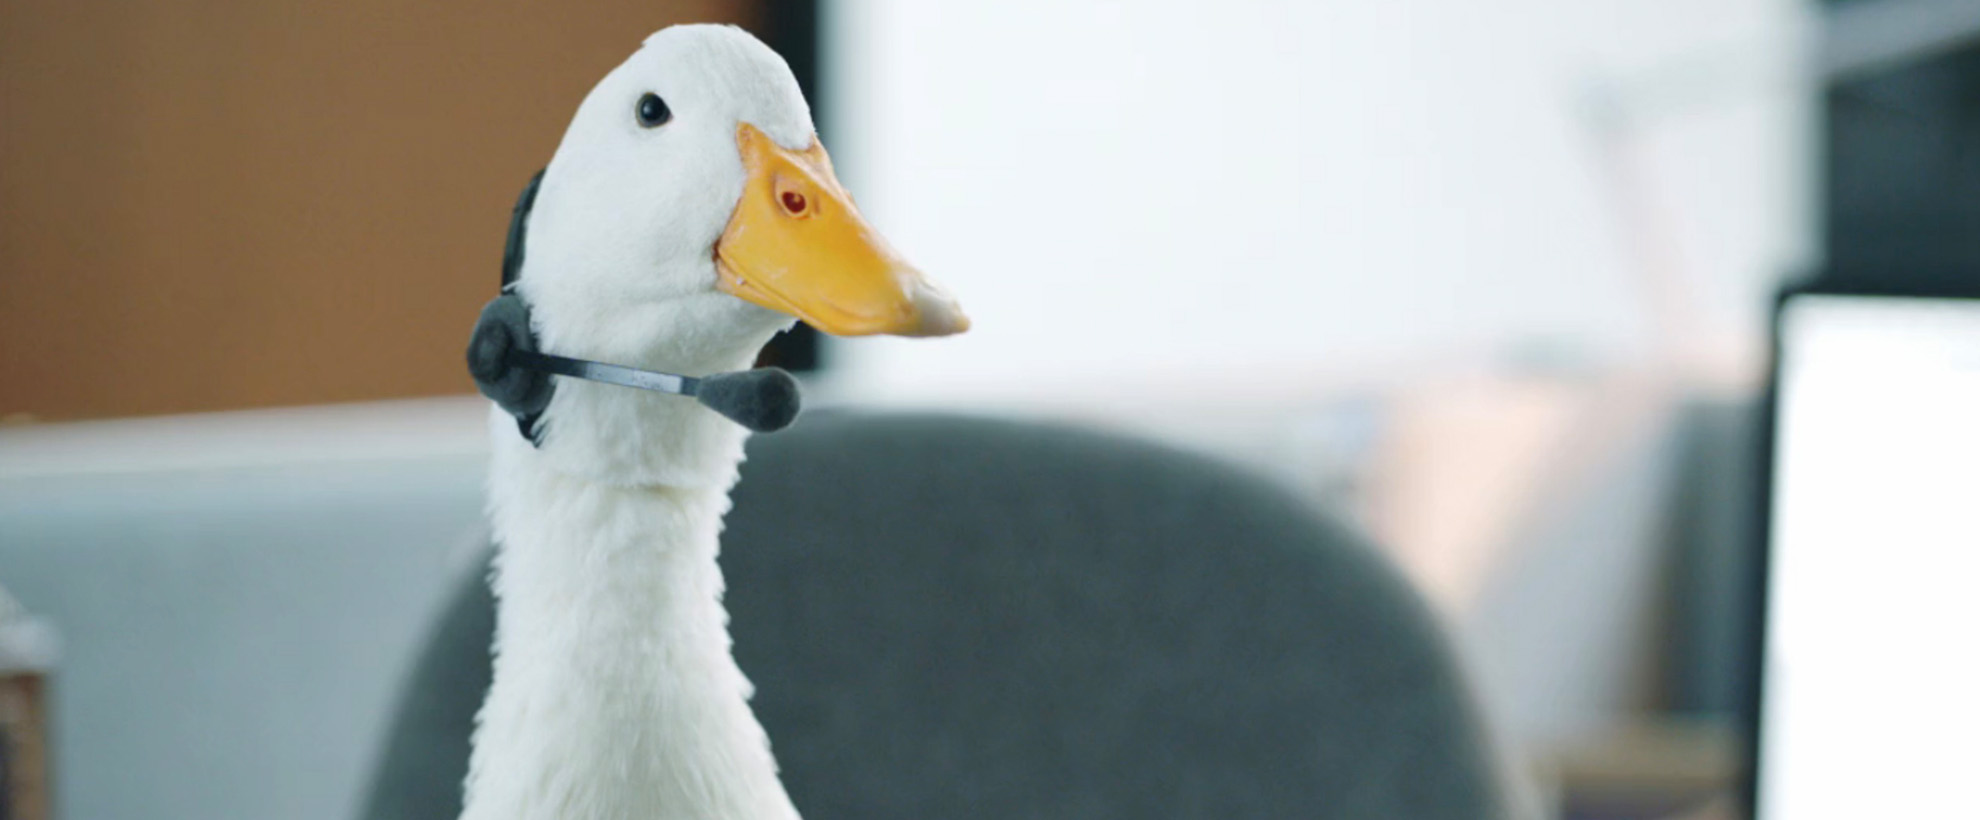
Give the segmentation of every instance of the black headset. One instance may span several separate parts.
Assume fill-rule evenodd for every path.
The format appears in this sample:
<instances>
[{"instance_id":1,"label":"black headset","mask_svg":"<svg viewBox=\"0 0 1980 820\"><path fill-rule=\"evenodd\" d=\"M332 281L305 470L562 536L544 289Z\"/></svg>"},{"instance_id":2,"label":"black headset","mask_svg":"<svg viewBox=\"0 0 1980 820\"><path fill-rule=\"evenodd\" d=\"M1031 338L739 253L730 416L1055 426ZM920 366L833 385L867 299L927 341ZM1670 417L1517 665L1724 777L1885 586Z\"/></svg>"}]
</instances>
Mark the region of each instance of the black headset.
<instances>
[{"instance_id":1,"label":"black headset","mask_svg":"<svg viewBox=\"0 0 1980 820\"><path fill-rule=\"evenodd\" d=\"M514 289L523 262L528 221L544 172L540 170L531 178L514 207L505 244L502 275L502 293L483 308L467 349L467 366L480 391L514 417L522 436L541 446L541 416L555 392L553 375L569 377L691 397L718 413L756 432L771 432L788 426L800 412L801 396L797 382L787 371L772 367L722 373L696 378L542 353L530 320L529 306Z\"/></svg>"}]
</instances>

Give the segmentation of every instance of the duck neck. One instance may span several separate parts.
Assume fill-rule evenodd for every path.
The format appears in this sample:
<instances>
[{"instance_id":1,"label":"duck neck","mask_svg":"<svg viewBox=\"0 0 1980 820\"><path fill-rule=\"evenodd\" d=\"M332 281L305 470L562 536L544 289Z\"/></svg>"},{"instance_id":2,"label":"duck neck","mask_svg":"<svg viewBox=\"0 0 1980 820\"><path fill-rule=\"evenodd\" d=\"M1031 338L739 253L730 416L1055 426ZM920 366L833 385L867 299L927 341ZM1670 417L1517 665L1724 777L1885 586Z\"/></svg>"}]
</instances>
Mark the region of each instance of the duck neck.
<instances>
[{"instance_id":1,"label":"duck neck","mask_svg":"<svg viewBox=\"0 0 1980 820\"><path fill-rule=\"evenodd\" d=\"M717 561L718 535L735 467L701 487L613 485L557 471L528 445L501 441L504 417L498 416L489 501L498 550L492 582L498 603L493 683L479 717L467 784L465 818L611 817L797 818L779 780L765 734L746 703L752 688L733 660L721 599L724 583Z\"/></svg>"}]
</instances>

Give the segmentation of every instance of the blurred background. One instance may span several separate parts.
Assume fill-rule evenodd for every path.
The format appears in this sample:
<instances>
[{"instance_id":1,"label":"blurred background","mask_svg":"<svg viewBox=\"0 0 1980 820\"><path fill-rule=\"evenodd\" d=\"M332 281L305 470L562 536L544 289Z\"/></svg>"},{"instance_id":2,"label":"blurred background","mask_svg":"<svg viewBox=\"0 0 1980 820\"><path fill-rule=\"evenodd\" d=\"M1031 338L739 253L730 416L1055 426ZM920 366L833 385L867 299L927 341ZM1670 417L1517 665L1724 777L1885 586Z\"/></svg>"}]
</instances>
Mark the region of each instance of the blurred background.
<instances>
[{"instance_id":1,"label":"blurred background","mask_svg":"<svg viewBox=\"0 0 1980 820\"><path fill-rule=\"evenodd\" d=\"M349 816L399 676L454 573L488 537L479 517L486 412L460 362L477 310L495 293L503 232L517 190L549 158L577 101L652 30L679 21L733 21L791 59L845 184L904 254L954 290L976 323L968 335L936 342L781 336L767 358L803 372L813 405L933 409L1102 426L1207 452L1272 476L1381 544L1449 626L1496 735L1546 811L1558 816L1650 816L1736 788L1753 566L1755 411L1767 375L1769 304L1784 281L1830 263L1979 263L1980 3L1915 0L1407 0L1400 2L1004 0L588 0L568 3L6 0L0 11L0 583L57 633L20 664L55 668L53 784L65 816ZM271 656L299 681L333 675L351 708L340 713L218 684ZM206 710L226 711L250 736L216 741ZM236 772L252 786L191 774Z\"/></svg>"}]
</instances>

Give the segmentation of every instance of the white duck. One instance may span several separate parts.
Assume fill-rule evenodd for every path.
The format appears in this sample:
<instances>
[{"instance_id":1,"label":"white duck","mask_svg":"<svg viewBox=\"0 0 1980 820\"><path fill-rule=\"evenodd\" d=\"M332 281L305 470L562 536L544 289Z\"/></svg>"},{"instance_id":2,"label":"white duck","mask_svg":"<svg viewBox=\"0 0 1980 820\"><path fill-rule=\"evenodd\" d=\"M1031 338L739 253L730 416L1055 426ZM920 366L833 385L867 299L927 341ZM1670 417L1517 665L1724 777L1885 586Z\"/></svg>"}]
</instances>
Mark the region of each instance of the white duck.
<instances>
[{"instance_id":1,"label":"white duck","mask_svg":"<svg viewBox=\"0 0 1980 820\"><path fill-rule=\"evenodd\" d=\"M465 794L464 818L795 818L764 732L747 705L752 687L732 659L717 556L720 524L743 452L744 429L692 401L560 378L534 446L500 408L493 411L489 510L499 548L492 583L499 603L493 683L479 716ZM531 218L517 291L530 303L539 346L546 352L698 376L747 367L769 337L801 318L833 334L945 335L968 327L956 304L901 260L865 222L835 177L796 82L781 57L735 27L697 25L665 28L601 81L582 103L544 176Z\"/></svg>"}]
</instances>

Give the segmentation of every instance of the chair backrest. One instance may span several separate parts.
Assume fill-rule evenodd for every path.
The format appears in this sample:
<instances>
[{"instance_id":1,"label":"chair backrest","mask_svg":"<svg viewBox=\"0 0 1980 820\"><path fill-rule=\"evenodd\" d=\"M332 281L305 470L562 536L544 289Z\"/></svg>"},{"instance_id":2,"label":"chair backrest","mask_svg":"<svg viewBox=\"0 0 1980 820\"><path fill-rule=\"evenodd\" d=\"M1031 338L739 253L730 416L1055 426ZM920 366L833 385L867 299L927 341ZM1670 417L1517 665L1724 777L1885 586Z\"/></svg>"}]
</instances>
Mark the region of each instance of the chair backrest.
<instances>
[{"instance_id":1,"label":"chair backrest","mask_svg":"<svg viewBox=\"0 0 1980 820\"><path fill-rule=\"evenodd\" d=\"M771 736L792 798L807 818L1479 818L1503 816L1501 789L1466 687L1433 617L1379 555L1275 486L1222 465L1157 447L1082 431L951 417L821 415L752 442L723 543L736 655L758 688L754 706ZM491 604L478 576L467 580L414 675L372 792L371 818L444 817L457 809L472 714L487 683Z\"/></svg>"}]
</instances>

